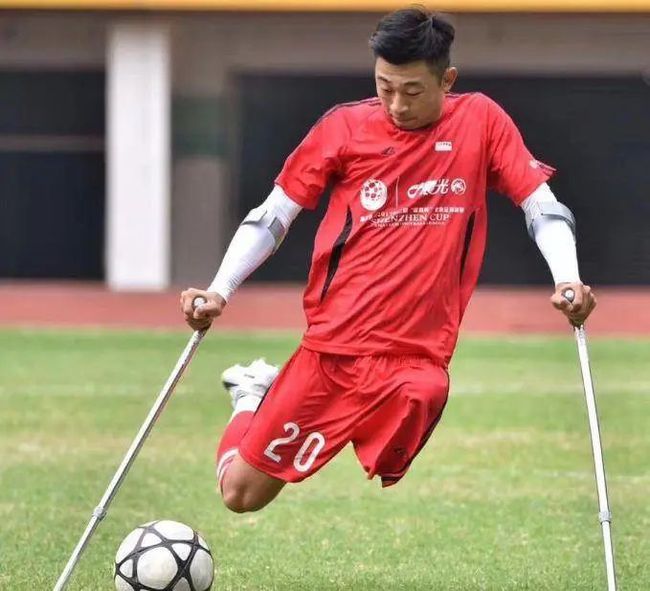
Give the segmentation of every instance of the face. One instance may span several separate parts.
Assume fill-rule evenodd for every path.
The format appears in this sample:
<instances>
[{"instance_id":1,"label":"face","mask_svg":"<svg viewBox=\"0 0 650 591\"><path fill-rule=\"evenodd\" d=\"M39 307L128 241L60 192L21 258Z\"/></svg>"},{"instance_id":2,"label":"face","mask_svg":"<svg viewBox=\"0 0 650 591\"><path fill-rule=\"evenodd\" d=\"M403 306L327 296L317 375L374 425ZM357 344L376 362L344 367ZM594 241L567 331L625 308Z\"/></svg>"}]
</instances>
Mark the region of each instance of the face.
<instances>
[{"instance_id":1,"label":"face","mask_svg":"<svg viewBox=\"0 0 650 591\"><path fill-rule=\"evenodd\" d=\"M433 72L426 62L422 60L401 65L393 65L378 56L375 65L375 78L378 96L382 102L385 110L395 125L404 130L414 130L432 124L440 117L445 93L450 90L457 77L457 72L455 68L448 68L440 81L438 74Z\"/></svg>"}]
</instances>

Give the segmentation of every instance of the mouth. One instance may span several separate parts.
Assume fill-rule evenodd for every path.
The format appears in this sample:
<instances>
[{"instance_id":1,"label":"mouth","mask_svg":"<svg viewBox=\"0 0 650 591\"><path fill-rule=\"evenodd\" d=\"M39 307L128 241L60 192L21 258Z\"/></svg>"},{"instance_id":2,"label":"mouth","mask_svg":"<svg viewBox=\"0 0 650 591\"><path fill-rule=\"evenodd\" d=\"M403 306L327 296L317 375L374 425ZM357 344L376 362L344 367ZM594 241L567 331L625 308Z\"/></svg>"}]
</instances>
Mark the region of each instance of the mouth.
<instances>
[{"instance_id":1,"label":"mouth","mask_svg":"<svg viewBox=\"0 0 650 591\"><path fill-rule=\"evenodd\" d=\"M392 117L393 120L396 125L401 126L405 126L409 124L414 122L415 118L404 118L400 119L398 118Z\"/></svg>"}]
</instances>

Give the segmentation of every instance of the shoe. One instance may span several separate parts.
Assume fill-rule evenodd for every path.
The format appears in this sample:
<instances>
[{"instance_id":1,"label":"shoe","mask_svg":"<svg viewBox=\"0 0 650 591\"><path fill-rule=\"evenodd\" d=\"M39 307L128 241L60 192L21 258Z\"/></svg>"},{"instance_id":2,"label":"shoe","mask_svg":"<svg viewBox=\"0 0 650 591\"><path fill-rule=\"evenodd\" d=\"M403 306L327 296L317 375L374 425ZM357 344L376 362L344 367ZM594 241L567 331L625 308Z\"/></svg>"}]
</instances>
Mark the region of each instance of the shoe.
<instances>
[{"instance_id":1,"label":"shoe","mask_svg":"<svg viewBox=\"0 0 650 591\"><path fill-rule=\"evenodd\" d=\"M268 391L279 372L279 367L266 363L265 360L260 358L253 361L248 366L244 366L237 364L228 368L223 372L221 377L223 386L230 394L233 408L235 408L240 399L247 396L252 396L256 398L260 401Z\"/></svg>"}]
</instances>

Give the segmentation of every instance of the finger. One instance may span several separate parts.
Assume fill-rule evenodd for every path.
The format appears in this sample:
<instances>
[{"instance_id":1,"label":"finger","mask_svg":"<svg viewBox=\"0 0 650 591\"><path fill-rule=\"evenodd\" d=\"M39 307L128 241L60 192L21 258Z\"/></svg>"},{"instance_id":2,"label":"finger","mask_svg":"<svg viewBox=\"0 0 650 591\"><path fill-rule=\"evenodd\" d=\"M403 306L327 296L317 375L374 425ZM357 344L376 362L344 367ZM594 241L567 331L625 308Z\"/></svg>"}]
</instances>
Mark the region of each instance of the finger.
<instances>
[{"instance_id":1,"label":"finger","mask_svg":"<svg viewBox=\"0 0 650 591\"><path fill-rule=\"evenodd\" d=\"M572 312L567 315L568 318L573 321L578 322L584 320L585 316L585 312Z\"/></svg>"},{"instance_id":2,"label":"finger","mask_svg":"<svg viewBox=\"0 0 650 591\"><path fill-rule=\"evenodd\" d=\"M187 316L188 312L187 306L188 294L188 290L184 290L181 294L180 300L180 304L182 312Z\"/></svg>"},{"instance_id":3,"label":"finger","mask_svg":"<svg viewBox=\"0 0 650 591\"><path fill-rule=\"evenodd\" d=\"M590 316L596 306L596 301L595 297L591 294L590 293L588 299L587 297L586 306L583 316L583 322Z\"/></svg>"},{"instance_id":4,"label":"finger","mask_svg":"<svg viewBox=\"0 0 650 591\"><path fill-rule=\"evenodd\" d=\"M573 324L577 326L584 324L584 323L589 315L589 311L584 311L582 312L573 313L567 316Z\"/></svg>"},{"instance_id":5,"label":"finger","mask_svg":"<svg viewBox=\"0 0 650 591\"><path fill-rule=\"evenodd\" d=\"M198 320L192 318L187 319L187 323L193 330L198 330L209 327L212 321L204 319Z\"/></svg>"},{"instance_id":6,"label":"finger","mask_svg":"<svg viewBox=\"0 0 650 591\"><path fill-rule=\"evenodd\" d=\"M590 298L588 291L585 291L584 286L580 285L576 288L574 301L572 305L569 309L567 315L574 322L582 324L588 315L589 314Z\"/></svg>"},{"instance_id":7,"label":"finger","mask_svg":"<svg viewBox=\"0 0 650 591\"><path fill-rule=\"evenodd\" d=\"M200 305L193 309L193 318L198 319L207 318L211 318L215 316L217 311L218 311L218 307L216 303L211 301L205 303Z\"/></svg>"},{"instance_id":8,"label":"finger","mask_svg":"<svg viewBox=\"0 0 650 591\"><path fill-rule=\"evenodd\" d=\"M551 296L551 302L554 307L559 310L565 311L570 309L571 304L564 296L557 292Z\"/></svg>"},{"instance_id":9,"label":"finger","mask_svg":"<svg viewBox=\"0 0 650 591\"><path fill-rule=\"evenodd\" d=\"M587 301L587 305L589 310L592 310L596 305L596 299L590 287L591 286L584 286L585 298Z\"/></svg>"},{"instance_id":10,"label":"finger","mask_svg":"<svg viewBox=\"0 0 650 591\"><path fill-rule=\"evenodd\" d=\"M195 309L191 309L188 311L184 312L184 315L186 319L195 319L200 318L195 315L196 314L196 310Z\"/></svg>"},{"instance_id":11,"label":"finger","mask_svg":"<svg viewBox=\"0 0 650 591\"><path fill-rule=\"evenodd\" d=\"M582 307L585 301L583 290L579 287L573 290L574 295L573 300L570 304L569 310L571 313L575 313L579 311Z\"/></svg>"},{"instance_id":12,"label":"finger","mask_svg":"<svg viewBox=\"0 0 650 591\"><path fill-rule=\"evenodd\" d=\"M581 315L583 320L588 316L590 310L590 306L593 298L588 287L584 285L581 295L581 300L580 305L572 311L576 314Z\"/></svg>"},{"instance_id":13,"label":"finger","mask_svg":"<svg viewBox=\"0 0 650 591\"><path fill-rule=\"evenodd\" d=\"M183 293L183 299L182 308L184 313L187 314L192 315L194 311L193 303L194 299L201 293L197 290L192 288L190 288Z\"/></svg>"},{"instance_id":14,"label":"finger","mask_svg":"<svg viewBox=\"0 0 650 591\"><path fill-rule=\"evenodd\" d=\"M194 321L193 326L196 330L199 330L207 328L211 325L212 321L211 319L205 319L198 321Z\"/></svg>"},{"instance_id":15,"label":"finger","mask_svg":"<svg viewBox=\"0 0 650 591\"><path fill-rule=\"evenodd\" d=\"M569 313L572 309L572 304L565 299L564 298L560 298L559 297L557 305L556 303L556 308L566 313Z\"/></svg>"}]
</instances>

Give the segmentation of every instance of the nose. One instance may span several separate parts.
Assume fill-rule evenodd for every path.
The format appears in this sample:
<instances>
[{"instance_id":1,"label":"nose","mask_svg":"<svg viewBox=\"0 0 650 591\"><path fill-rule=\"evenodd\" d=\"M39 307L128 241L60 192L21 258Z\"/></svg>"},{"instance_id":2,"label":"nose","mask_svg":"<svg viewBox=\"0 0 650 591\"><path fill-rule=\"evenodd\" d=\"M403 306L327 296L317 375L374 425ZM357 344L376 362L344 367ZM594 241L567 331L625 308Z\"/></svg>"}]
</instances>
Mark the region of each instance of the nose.
<instances>
[{"instance_id":1,"label":"nose","mask_svg":"<svg viewBox=\"0 0 650 591\"><path fill-rule=\"evenodd\" d=\"M405 100L398 95L393 98L391 105L391 111L394 116L400 116L406 114L408 110L408 106Z\"/></svg>"}]
</instances>

